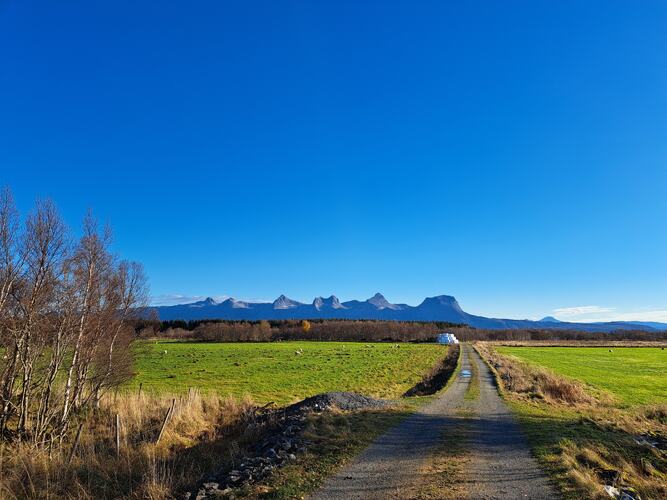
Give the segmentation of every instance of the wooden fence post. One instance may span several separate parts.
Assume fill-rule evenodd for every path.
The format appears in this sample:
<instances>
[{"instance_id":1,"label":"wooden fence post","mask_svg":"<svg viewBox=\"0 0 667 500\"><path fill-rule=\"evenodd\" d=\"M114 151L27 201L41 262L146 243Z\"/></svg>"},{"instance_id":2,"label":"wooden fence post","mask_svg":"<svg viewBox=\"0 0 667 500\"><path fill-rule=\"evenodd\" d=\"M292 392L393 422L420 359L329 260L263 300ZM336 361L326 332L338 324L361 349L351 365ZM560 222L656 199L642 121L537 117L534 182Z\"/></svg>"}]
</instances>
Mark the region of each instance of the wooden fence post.
<instances>
[{"instance_id":1,"label":"wooden fence post","mask_svg":"<svg viewBox=\"0 0 667 500\"><path fill-rule=\"evenodd\" d=\"M167 424L174 410L176 399L172 399L172 401L171 405L166 414L164 419L159 433L157 438L154 444L158 444L162 437Z\"/></svg>"},{"instance_id":2,"label":"wooden fence post","mask_svg":"<svg viewBox=\"0 0 667 500\"><path fill-rule=\"evenodd\" d=\"M120 418L119 414L116 414L115 419L115 436L116 452L117 456L120 456Z\"/></svg>"},{"instance_id":3,"label":"wooden fence post","mask_svg":"<svg viewBox=\"0 0 667 500\"><path fill-rule=\"evenodd\" d=\"M83 426L84 426L84 422L81 422L81 423L78 428L74 442L67 461L68 465L70 464L72 460L79 442Z\"/></svg>"}]
</instances>

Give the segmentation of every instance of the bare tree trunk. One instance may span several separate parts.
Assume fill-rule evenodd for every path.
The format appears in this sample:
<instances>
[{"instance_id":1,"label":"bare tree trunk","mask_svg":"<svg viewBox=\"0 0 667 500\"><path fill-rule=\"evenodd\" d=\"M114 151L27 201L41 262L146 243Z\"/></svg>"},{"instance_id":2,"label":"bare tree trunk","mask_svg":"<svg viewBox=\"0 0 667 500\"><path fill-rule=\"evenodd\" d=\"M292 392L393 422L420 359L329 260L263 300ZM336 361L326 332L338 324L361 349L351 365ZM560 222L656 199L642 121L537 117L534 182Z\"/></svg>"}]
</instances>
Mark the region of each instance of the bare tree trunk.
<instances>
[{"instance_id":1,"label":"bare tree trunk","mask_svg":"<svg viewBox=\"0 0 667 500\"><path fill-rule=\"evenodd\" d=\"M51 420L50 409L54 383L63 360L64 351L63 346L65 332L67 328L67 319L62 319L52 346L52 356L43 386L34 431L35 435L35 439L41 438L46 431L50 420Z\"/></svg>"},{"instance_id":2,"label":"bare tree trunk","mask_svg":"<svg viewBox=\"0 0 667 500\"><path fill-rule=\"evenodd\" d=\"M63 409L61 419L61 424L65 423L69 415L70 407L70 394L72 389L73 377L74 371L78 364L85 326L86 316L88 305L90 290L92 286L92 278L93 270L92 266L89 266L88 271L88 279L85 292L82 310L79 323L77 339L74 349L72 360L69 366L64 395Z\"/></svg>"},{"instance_id":3,"label":"bare tree trunk","mask_svg":"<svg viewBox=\"0 0 667 500\"><path fill-rule=\"evenodd\" d=\"M2 408L2 412L0 415L0 433L4 433L6 430L6 426L11 414L11 403L13 396L15 380L16 380L16 370L18 362L20 346L15 344L10 360L6 367L3 375L2 392L2 399L3 403Z\"/></svg>"}]
</instances>

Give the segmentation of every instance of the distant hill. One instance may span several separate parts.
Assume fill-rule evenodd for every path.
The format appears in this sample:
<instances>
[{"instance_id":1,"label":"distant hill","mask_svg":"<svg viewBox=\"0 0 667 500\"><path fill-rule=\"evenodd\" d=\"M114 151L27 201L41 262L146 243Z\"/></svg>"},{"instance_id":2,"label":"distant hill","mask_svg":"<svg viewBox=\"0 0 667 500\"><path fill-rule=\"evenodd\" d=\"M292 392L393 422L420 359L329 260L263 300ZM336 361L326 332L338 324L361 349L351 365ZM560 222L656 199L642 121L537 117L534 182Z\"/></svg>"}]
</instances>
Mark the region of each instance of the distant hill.
<instances>
[{"instance_id":1,"label":"distant hill","mask_svg":"<svg viewBox=\"0 0 667 500\"><path fill-rule=\"evenodd\" d=\"M648 327L656 330L663 331L667 330L667 324L665 323L656 322L634 321L625 321L621 323L629 325L633 327L640 326Z\"/></svg>"},{"instance_id":2,"label":"distant hill","mask_svg":"<svg viewBox=\"0 0 667 500\"><path fill-rule=\"evenodd\" d=\"M161 320L191 320L214 319L237 320L302 319L354 319L412 321L438 321L465 324L478 328L491 329L545 328L552 329L570 329L607 332L618 330L667 330L667 324L651 322L621 322L577 323L563 322L548 316L539 321L490 318L470 314L464 311L453 296L443 295L427 298L417 306L390 303L382 294L378 293L365 301L353 300L341 303L333 294L329 298L317 297L309 304L299 302L282 295L273 302L245 302L230 298L218 303L211 298L192 303L169 306L161 306L153 308Z\"/></svg>"}]
</instances>

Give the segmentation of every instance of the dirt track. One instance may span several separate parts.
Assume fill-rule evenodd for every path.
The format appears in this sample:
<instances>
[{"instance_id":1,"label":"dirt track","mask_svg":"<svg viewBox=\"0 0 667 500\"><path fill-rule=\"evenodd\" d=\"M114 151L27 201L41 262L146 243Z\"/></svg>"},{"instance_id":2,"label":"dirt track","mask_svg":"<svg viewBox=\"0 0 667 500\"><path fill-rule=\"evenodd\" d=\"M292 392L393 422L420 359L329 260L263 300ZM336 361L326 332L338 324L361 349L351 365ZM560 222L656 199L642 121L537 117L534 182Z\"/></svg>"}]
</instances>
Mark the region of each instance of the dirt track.
<instances>
[{"instance_id":1,"label":"dirt track","mask_svg":"<svg viewBox=\"0 0 667 500\"><path fill-rule=\"evenodd\" d=\"M332 499L410 498L411 486L420 480L419 472L425 462L446 437L447 429L461 424L460 409L465 407L472 411L465 419L466 429L467 467L455 496L460 499L461 488L467 493L462 496L475 499L549 499L558 497L531 454L517 424L506 405L499 396L491 373L476 352L466 345L462 349L462 370L471 370L473 363L479 376L480 394L474 402L463 400L470 379L458 376L448 390L377 440L352 462L329 480L311 498L319 500ZM448 491L442 491L442 498L452 497Z\"/></svg>"}]
</instances>

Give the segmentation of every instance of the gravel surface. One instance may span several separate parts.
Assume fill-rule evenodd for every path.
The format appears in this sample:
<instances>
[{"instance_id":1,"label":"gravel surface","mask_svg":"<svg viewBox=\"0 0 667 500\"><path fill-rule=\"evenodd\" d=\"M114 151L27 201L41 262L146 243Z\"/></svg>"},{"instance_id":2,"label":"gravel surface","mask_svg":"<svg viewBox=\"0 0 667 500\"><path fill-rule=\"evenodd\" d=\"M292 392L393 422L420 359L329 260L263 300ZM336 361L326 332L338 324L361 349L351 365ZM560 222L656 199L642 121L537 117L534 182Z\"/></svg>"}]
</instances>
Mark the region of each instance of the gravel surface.
<instances>
[{"instance_id":1,"label":"gravel surface","mask_svg":"<svg viewBox=\"0 0 667 500\"><path fill-rule=\"evenodd\" d=\"M340 499L358 499L405 498L405 492L420 479L418 473L448 427L461 424L461 417L457 415L457 409L471 406L463 401L469 378L459 376L443 394L379 438L351 463L330 479L310 498L319 500ZM498 394L492 375L481 359L468 345L462 348L462 370L470 370L474 362L480 377L480 398L471 405L475 413L466 422L468 429L469 458L463 486L471 499L547 499L558 498L530 451L514 419ZM448 498L448 492L443 491L442 498Z\"/></svg>"},{"instance_id":2,"label":"gravel surface","mask_svg":"<svg viewBox=\"0 0 667 500\"><path fill-rule=\"evenodd\" d=\"M506 404L499 396L493 375L481 358L473 349L469 348L472 362L476 364L480 378L480 397L474 404L473 430L469 444L471 455L468 474L467 490L471 498L482 499L551 499L559 498L531 453L521 430Z\"/></svg>"},{"instance_id":3,"label":"gravel surface","mask_svg":"<svg viewBox=\"0 0 667 500\"><path fill-rule=\"evenodd\" d=\"M348 411L387 407L390 403L387 401L375 399L360 394L349 392L329 392L316 395L294 404L286 408L285 412L289 414L296 413L301 413L313 411L319 412L336 408L341 410Z\"/></svg>"}]
</instances>

